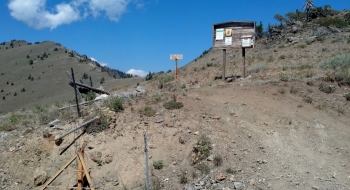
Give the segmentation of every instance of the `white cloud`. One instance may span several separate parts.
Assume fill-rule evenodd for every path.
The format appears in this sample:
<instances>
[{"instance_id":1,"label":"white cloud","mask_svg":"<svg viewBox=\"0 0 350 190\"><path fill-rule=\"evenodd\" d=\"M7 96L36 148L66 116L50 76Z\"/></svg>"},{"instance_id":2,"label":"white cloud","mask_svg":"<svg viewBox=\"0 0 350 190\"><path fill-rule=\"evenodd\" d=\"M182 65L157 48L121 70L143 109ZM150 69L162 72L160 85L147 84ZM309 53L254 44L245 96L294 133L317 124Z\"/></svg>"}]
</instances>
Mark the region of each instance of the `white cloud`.
<instances>
[{"instance_id":1,"label":"white cloud","mask_svg":"<svg viewBox=\"0 0 350 190\"><path fill-rule=\"evenodd\" d=\"M144 77L149 73L142 70L139 70L131 69L125 73L135 75L142 77Z\"/></svg>"},{"instance_id":2,"label":"white cloud","mask_svg":"<svg viewBox=\"0 0 350 190\"><path fill-rule=\"evenodd\" d=\"M101 11L102 12L105 12L109 19L118 22L121 16L126 10L127 5L131 2L128 0L89 0L89 7L95 17L99 15Z\"/></svg>"},{"instance_id":3,"label":"white cloud","mask_svg":"<svg viewBox=\"0 0 350 190\"><path fill-rule=\"evenodd\" d=\"M58 4L53 8L49 7L47 9L46 4L47 0L9 0L8 6L11 16L18 20L23 22L32 27L36 29L48 28L53 29L60 25L65 24L69 24L75 21L83 19L92 14L95 17L99 16L103 13L112 21L118 22L123 14L127 11L127 7L131 2L131 0L72 0L67 3L63 2Z\"/></svg>"},{"instance_id":4,"label":"white cloud","mask_svg":"<svg viewBox=\"0 0 350 190\"><path fill-rule=\"evenodd\" d=\"M8 7L11 11L11 16L16 19L24 22L31 27L38 29L49 27L51 30L62 24L69 24L74 21L79 20L80 16L79 15L79 11L70 5L65 3L62 3L55 6L54 13L51 13L45 9L46 0L11 0L8 5Z\"/></svg>"},{"instance_id":5,"label":"white cloud","mask_svg":"<svg viewBox=\"0 0 350 190\"><path fill-rule=\"evenodd\" d=\"M98 62L97 59L96 59L92 57L90 57L91 60L97 62L102 66L107 66L108 64L109 63L102 62Z\"/></svg>"}]
</instances>

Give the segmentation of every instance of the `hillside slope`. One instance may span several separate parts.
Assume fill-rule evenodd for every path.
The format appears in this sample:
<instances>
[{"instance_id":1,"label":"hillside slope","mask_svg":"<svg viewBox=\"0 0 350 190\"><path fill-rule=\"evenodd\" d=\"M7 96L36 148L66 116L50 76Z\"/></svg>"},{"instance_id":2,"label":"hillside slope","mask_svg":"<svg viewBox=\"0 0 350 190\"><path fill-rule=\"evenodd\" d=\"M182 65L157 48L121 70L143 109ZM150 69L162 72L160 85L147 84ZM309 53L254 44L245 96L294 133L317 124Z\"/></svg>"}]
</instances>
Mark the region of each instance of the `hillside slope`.
<instances>
[{"instance_id":1,"label":"hillside slope","mask_svg":"<svg viewBox=\"0 0 350 190\"><path fill-rule=\"evenodd\" d=\"M4 113L22 108L32 107L38 105L46 105L69 100L73 100L74 96L74 92L68 84L69 80L66 74L66 70L70 72L73 67L75 74L76 81L82 80L85 84L90 84L88 77L92 76L93 85L96 87L103 85L108 91L111 86L107 85L112 81L115 81L112 70L109 75L107 72L101 72L102 70L109 71L107 67L102 67L97 63L89 59L84 55L80 55L75 52L68 49L57 43L48 41L32 44L22 40L0 44L0 102L1 100L0 112ZM101 84L102 77L104 80L104 84Z\"/></svg>"}]
</instances>

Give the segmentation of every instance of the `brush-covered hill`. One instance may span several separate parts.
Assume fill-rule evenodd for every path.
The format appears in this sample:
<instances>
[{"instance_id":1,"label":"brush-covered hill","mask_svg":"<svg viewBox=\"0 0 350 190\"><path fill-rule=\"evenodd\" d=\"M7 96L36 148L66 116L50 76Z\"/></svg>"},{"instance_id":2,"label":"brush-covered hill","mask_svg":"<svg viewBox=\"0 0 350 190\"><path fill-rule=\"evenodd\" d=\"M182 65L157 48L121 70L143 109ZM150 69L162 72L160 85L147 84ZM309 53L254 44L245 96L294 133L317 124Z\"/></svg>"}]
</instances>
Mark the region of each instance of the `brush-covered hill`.
<instances>
[{"instance_id":1,"label":"brush-covered hill","mask_svg":"<svg viewBox=\"0 0 350 190\"><path fill-rule=\"evenodd\" d=\"M8 111L13 111L22 108L26 108L38 105L46 105L74 99L74 92L70 86L68 86L69 79L66 74L66 70L70 72L72 67L75 73L75 77L78 82L81 80L86 84L90 84L90 75L92 79L94 87L98 88L102 85L106 90L110 90L110 83L120 78L127 78L131 76L123 72L106 67L90 59L85 55L80 55L76 52L68 49L58 43L48 41L31 43L23 40L13 40L9 42L4 42L0 44L0 98L1 104L0 109L0 113L4 113Z\"/></svg>"}]
</instances>

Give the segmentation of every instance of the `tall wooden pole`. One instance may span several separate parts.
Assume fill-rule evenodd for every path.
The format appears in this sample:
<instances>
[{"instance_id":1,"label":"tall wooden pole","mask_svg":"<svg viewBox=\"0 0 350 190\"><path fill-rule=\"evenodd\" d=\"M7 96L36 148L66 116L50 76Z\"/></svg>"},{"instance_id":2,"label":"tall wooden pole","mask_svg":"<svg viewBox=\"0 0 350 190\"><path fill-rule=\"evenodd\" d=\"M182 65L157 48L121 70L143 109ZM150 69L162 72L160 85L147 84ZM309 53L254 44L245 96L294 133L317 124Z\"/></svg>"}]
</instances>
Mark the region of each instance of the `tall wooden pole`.
<instances>
[{"instance_id":1,"label":"tall wooden pole","mask_svg":"<svg viewBox=\"0 0 350 190\"><path fill-rule=\"evenodd\" d=\"M78 117L82 116L80 114L79 104L77 94L77 90L75 80L73 68L71 68L72 77L73 81L73 83L74 87L73 85L75 92L75 98L77 106Z\"/></svg>"},{"instance_id":2,"label":"tall wooden pole","mask_svg":"<svg viewBox=\"0 0 350 190\"><path fill-rule=\"evenodd\" d=\"M246 73L245 70L246 72L245 63L245 49L243 46L242 51L243 65L243 78L246 78Z\"/></svg>"},{"instance_id":3,"label":"tall wooden pole","mask_svg":"<svg viewBox=\"0 0 350 190\"><path fill-rule=\"evenodd\" d=\"M225 81L226 66L226 49L223 49L223 67L222 80Z\"/></svg>"},{"instance_id":4,"label":"tall wooden pole","mask_svg":"<svg viewBox=\"0 0 350 190\"><path fill-rule=\"evenodd\" d=\"M176 81L178 78L178 59L175 59L176 63L176 72L175 70L176 76Z\"/></svg>"}]
</instances>

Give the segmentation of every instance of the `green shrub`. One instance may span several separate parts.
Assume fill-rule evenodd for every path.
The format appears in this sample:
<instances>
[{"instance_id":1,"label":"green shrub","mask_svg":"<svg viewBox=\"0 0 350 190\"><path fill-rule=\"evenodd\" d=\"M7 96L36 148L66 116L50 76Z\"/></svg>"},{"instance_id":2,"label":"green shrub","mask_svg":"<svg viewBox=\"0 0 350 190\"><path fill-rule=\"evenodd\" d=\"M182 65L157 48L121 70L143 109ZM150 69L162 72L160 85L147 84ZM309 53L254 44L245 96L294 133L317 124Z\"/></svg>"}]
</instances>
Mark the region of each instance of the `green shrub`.
<instances>
[{"instance_id":1,"label":"green shrub","mask_svg":"<svg viewBox=\"0 0 350 190\"><path fill-rule=\"evenodd\" d=\"M306 48L306 44L301 44L297 46L297 48L301 48L302 49Z\"/></svg>"},{"instance_id":2,"label":"green shrub","mask_svg":"<svg viewBox=\"0 0 350 190\"><path fill-rule=\"evenodd\" d=\"M247 73L250 74L255 73L259 73L261 71L268 70L268 66L265 64L261 64L259 65L258 65L248 69Z\"/></svg>"},{"instance_id":3,"label":"green shrub","mask_svg":"<svg viewBox=\"0 0 350 190\"><path fill-rule=\"evenodd\" d=\"M305 78L310 78L314 76L314 73L313 72L309 70L310 71L307 71L305 76L307 77Z\"/></svg>"},{"instance_id":4,"label":"green shrub","mask_svg":"<svg viewBox=\"0 0 350 190\"><path fill-rule=\"evenodd\" d=\"M280 54L279 59L285 59L287 57L285 55L281 55Z\"/></svg>"},{"instance_id":5,"label":"green shrub","mask_svg":"<svg viewBox=\"0 0 350 190\"><path fill-rule=\"evenodd\" d=\"M113 97L115 98L112 98L109 104L109 108L116 112L119 112L123 110L123 99L118 97Z\"/></svg>"},{"instance_id":6,"label":"green shrub","mask_svg":"<svg viewBox=\"0 0 350 190\"><path fill-rule=\"evenodd\" d=\"M157 160L159 161L153 161L153 165L155 169L159 170L163 168L164 164L163 166L163 161L161 160Z\"/></svg>"},{"instance_id":7,"label":"green shrub","mask_svg":"<svg viewBox=\"0 0 350 190\"><path fill-rule=\"evenodd\" d=\"M214 160L214 165L217 166L221 166L223 161L223 159L221 155L215 155L214 159L213 162Z\"/></svg>"},{"instance_id":8,"label":"green shrub","mask_svg":"<svg viewBox=\"0 0 350 190\"><path fill-rule=\"evenodd\" d=\"M201 136L200 136L198 140L194 146L193 145L192 158L192 163L195 164L208 157L210 154L211 149L212 149L210 140L207 136L203 135Z\"/></svg>"},{"instance_id":9,"label":"green shrub","mask_svg":"<svg viewBox=\"0 0 350 190\"><path fill-rule=\"evenodd\" d=\"M107 116L103 115L89 124L88 125L86 128L86 132L90 134L95 134L103 131L109 128L110 124L109 118ZM83 121L85 122L91 119L92 118L87 118Z\"/></svg>"},{"instance_id":10,"label":"green shrub","mask_svg":"<svg viewBox=\"0 0 350 190\"><path fill-rule=\"evenodd\" d=\"M33 60L30 60L29 63L31 65L34 63Z\"/></svg>"},{"instance_id":11,"label":"green shrub","mask_svg":"<svg viewBox=\"0 0 350 190\"><path fill-rule=\"evenodd\" d=\"M327 18L322 18L316 21L316 23L320 25L321 26L327 27L331 25L337 27L346 27L350 24L349 20L348 22L338 18L325 17Z\"/></svg>"},{"instance_id":12,"label":"green shrub","mask_svg":"<svg viewBox=\"0 0 350 190\"><path fill-rule=\"evenodd\" d=\"M235 170L230 167L225 170L225 171L230 174L235 174L237 172Z\"/></svg>"},{"instance_id":13,"label":"green shrub","mask_svg":"<svg viewBox=\"0 0 350 190\"><path fill-rule=\"evenodd\" d=\"M82 78L84 79L88 79L89 78L88 73L87 75L84 71Z\"/></svg>"},{"instance_id":14,"label":"green shrub","mask_svg":"<svg viewBox=\"0 0 350 190\"><path fill-rule=\"evenodd\" d=\"M201 171L202 174L209 174L210 170L209 166L206 164L202 162L198 164L194 167Z\"/></svg>"},{"instance_id":15,"label":"green shrub","mask_svg":"<svg viewBox=\"0 0 350 190\"><path fill-rule=\"evenodd\" d=\"M316 39L318 40L316 41L323 42L325 41L325 37L323 36L318 36Z\"/></svg>"},{"instance_id":16,"label":"green shrub","mask_svg":"<svg viewBox=\"0 0 350 190\"><path fill-rule=\"evenodd\" d=\"M274 61L274 59L272 55L270 55L267 60L268 63L269 61L269 63Z\"/></svg>"},{"instance_id":17,"label":"green shrub","mask_svg":"<svg viewBox=\"0 0 350 190\"><path fill-rule=\"evenodd\" d=\"M278 92L281 94L285 94L286 93L286 89L282 88L281 88L277 90L279 91Z\"/></svg>"},{"instance_id":18,"label":"green shrub","mask_svg":"<svg viewBox=\"0 0 350 190\"><path fill-rule=\"evenodd\" d=\"M180 183L182 184L186 184L188 181L187 177L185 173L182 173L180 176Z\"/></svg>"},{"instance_id":19,"label":"green shrub","mask_svg":"<svg viewBox=\"0 0 350 190\"><path fill-rule=\"evenodd\" d=\"M91 91L90 91L86 94L85 99L87 101L91 101L95 99L96 97L96 93Z\"/></svg>"},{"instance_id":20,"label":"green shrub","mask_svg":"<svg viewBox=\"0 0 350 190\"><path fill-rule=\"evenodd\" d=\"M331 93L335 92L336 89L335 88L333 85L329 85L324 83L321 83L319 86L319 90L323 92L328 93L328 94Z\"/></svg>"},{"instance_id":21,"label":"green shrub","mask_svg":"<svg viewBox=\"0 0 350 190\"><path fill-rule=\"evenodd\" d=\"M350 93L347 93L345 96L346 100L349 101L350 101Z\"/></svg>"},{"instance_id":22,"label":"green shrub","mask_svg":"<svg viewBox=\"0 0 350 190\"><path fill-rule=\"evenodd\" d=\"M280 80L286 82L288 81L289 77L285 74L281 74L280 76Z\"/></svg>"},{"instance_id":23,"label":"green shrub","mask_svg":"<svg viewBox=\"0 0 350 190\"><path fill-rule=\"evenodd\" d=\"M173 101L175 100L172 100L165 102L164 105L165 108L170 110L175 109L179 109L183 107L183 104L181 102Z\"/></svg>"},{"instance_id":24,"label":"green shrub","mask_svg":"<svg viewBox=\"0 0 350 190\"><path fill-rule=\"evenodd\" d=\"M295 86L291 86L290 91L290 93L295 94L299 91L298 90Z\"/></svg>"},{"instance_id":25,"label":"green shrub","mask_svg":"<svg viewBox=\"0 0 350 190\"><path fill-rule=\"evenodd\" d=\"M323 61L319 64L320 68L324 68L325 69L330 68L335 70L338 66L339 67L343 69L348 69L350 66L350 54L347 54L343 55L339 55L332 58L328 60L324 61Z\"/></svg>"},{"instance_id":26,"label":"green shrub","mask_svg":"<svg viewBox=\"0 0 350 190\"><path fill-rule=\"evenodd\" d=\"M304 96L303 99L304 102L309 103L311 104L313 100L310 96Z\"/></svg>"},{"instance_id":27,"label":"green shrub","mask_svg":"<svg viewBox=\"0 0 350 190\"><path fill-rule=\"evenodd\" d=\"M105 82L105 78L103 77L100 82L100 84L106 83Z\"/></svg>"},{"instance_id":28,"label":"green shrub","mask_svg":"<svg viewBox=\"0 0 350 190\"><path fill-rule=\"evenodd\" d=\"M139 113L148 117L151 117L155 115L156 113L156 112L153 108L149 106L146 106L142 108L139 110Z\"/></svg>"},{"instance_id":29,"label":"green shrub","mask_svg":"<svg viewBox=\"0 0 350 190\"><path fill-rule=\"evenodd\" d=\"M17 114L12 114L9 119L11 124L15 124L19 122L21 118L21 116Z\"/></svg>"}]
</instances>

